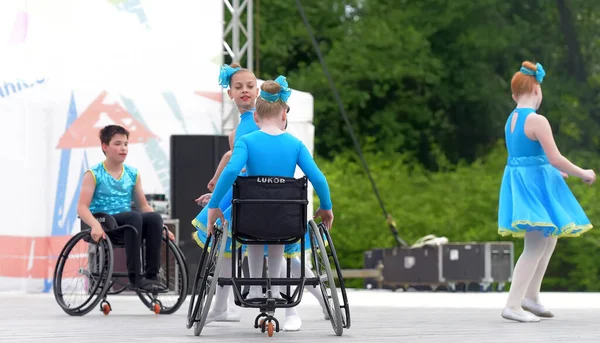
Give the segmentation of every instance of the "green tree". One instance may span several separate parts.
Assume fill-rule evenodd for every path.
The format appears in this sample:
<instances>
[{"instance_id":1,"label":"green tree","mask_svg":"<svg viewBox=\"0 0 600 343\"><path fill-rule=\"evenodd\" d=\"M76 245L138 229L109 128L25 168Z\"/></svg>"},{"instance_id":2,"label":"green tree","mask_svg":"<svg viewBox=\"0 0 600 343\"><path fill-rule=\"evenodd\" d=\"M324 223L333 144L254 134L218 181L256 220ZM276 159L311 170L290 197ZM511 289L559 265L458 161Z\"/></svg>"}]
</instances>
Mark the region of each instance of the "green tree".
<instances>
[{"instance_id":1,"label":"green tree","mask_svg":"<svg viewBox=\"0 0 600 343\"><path fill-rule=\"evenodd\" d=\"M600 67L600 42L598 38L600 2L584 0L347 0L302 0L303 5L349 117L389 212L394 215L402 237L411 242L430 233L457 241L481 241L507 239L515 241L517 257L522 248L522 239L499 238L497 234L497 199L506 153L502 143L506 118L515 105L510 95L510 80L524 59L542 63L548 73L543 84L544 100L539 112L549 118L561 152L589 169L596 167L600 141L596 133L600 126ZM365 250L394 244L368 179L357 158L340 112L294 1L254 0L259 3L255 28L259 34L257 75L264 80L285 74L293 88L309 92L315 97L315 149L318 161L330 181L336 212L333 234L344 267L360 268ZM564 290L599 290L600 262L591 257L600 244L600 234L593 230L581 238L560 240L547 274L545 289ZM590 188L571 177L568 182L594 224L600 217L592 202L598 194L597 186Z\"/></svg>"}]
</instances>

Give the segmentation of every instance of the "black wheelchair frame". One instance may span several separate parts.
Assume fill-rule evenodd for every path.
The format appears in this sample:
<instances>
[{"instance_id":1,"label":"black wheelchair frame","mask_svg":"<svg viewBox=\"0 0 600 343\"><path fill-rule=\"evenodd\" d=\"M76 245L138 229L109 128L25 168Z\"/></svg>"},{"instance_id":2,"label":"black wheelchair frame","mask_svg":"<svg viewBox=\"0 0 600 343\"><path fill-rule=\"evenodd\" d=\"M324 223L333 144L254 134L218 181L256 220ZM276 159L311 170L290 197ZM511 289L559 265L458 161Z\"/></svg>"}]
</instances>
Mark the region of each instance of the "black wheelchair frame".
<instances>
[{"instance_id":1,"label":"black wheelchair frame","mask_svg":"<svg viewBox=\"0 0 600 343\"><path fill-rule=\"evenodd\" d=\"M332 326L336 335L341 336L344 328L350 328L350 314L343 279L331 237L324 226L316 224L313 220L307 221L308 187L308 179L304 177L297 179L276 177L243 177L239 176L233 186L231 221L232 247L232 278L215 277L222 266L222 259L227 239L227 226L215 227L214 233L206 241L196 275L188 310L187 329L193 327L195 336L199 336L205 324L216 286L232 286L236 305L247 308L257 308L261 311L254 321L254 327L259 328L270 336L279 331L279 323L274 315L277 308L295 307L301 302L304 286L320 287ZM242 245L282 245L300 242L301 277L291 278L289 259L287 266L287 278L274 277L258 278L242 278ZM307 278L305 274L305 236L307 229L307 222L312 255L317 273L315 277ZM266 288L266 299L247 299L248 292L242 293L242 286L261 286ZM341 291L343 304L340 303L329 258L334 260ZM275 297L271 290L271 286L287 286L287 294L281 294L283 301ZM332 254L328 254L322 237L327 238ZM291 286L296 286L295 292L289 296Z\"/></svg>"},{"instance_id":2,"label":"black wheelchair frame","mask_svg":"<svg viewBox=\"0 0 600 343\"><path fill-rule=\"evenodd\" d=\"M135 292L145 306L157 314L173 314L181 307L187 296L188 278L187 266L184 255L180 248L168 238L168 228L163 225L164 234L163 238L166 265L165 270L167 290L155 288L150 291L134 287L129 283L127 272L114 272L114 248L124 248L124 243L117 238L114 243L110 238L120 231L131 230L139 237L138 229L130 225L118 226L114 217L104 213L95 213L94 215L101 224L107 237L96 242L91 238L91 228L81 220L81 230L68 241L63 248L57 260L53 277L53 290L55 299L64 312L72 316L82 316L90 312L100 302L100 311L107 315L112 311L112 307L106 299L108 295L116 295L128 290ZM90 244L88 248L88 265L96 263L94 270L85 271L80 268L78 272L87 276L89 282L95 281L88 291L89 298L80 305L73 307L65 301L62 289L63 274L69 253L81 241ZM172 274L169 257L169 251L173 254L175 271L180 279L175 281L181 286L177 300L173 306L167 306L160 300L160 294L168 293ZM145 251L143 241L137 240L141 243L140 250L142 266L145 260ZM118 279L124 279L128 280L124 282ZM89 252L91 247L94 252ZM117 285L121 287L114 289Z\"/></svg>"}]
</instances>

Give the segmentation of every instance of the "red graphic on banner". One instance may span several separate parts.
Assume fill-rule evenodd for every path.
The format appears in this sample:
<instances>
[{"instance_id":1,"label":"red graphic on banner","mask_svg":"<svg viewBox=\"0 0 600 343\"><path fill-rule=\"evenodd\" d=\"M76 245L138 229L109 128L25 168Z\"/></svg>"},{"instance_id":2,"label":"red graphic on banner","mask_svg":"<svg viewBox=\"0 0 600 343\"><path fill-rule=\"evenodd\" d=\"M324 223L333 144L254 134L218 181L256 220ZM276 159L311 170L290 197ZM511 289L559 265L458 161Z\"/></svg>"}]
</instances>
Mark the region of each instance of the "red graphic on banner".
<instances>
[{"instance_id":1,"label":"red graphic on banner","mask_svg":"<svg viewBox=\"0 0 600 343\"><path fill-rule=\"evenodd\" d=\"M196 91L195 94L196 94L203 97L208 98L217 102L222 102L223 98L223 94L220 92L216 92L200 91Z\"/></svg>"},{"instance_id":2,"label":"red graphic on banner","mask_svg":"<svg viewBox=\"0 0 600 343\"><path fill-rule=\"evenodd\" d=\"M63 149L93 147L97 147L101 145L98 135L100 130L107 125L119 125L124 127L130 132L129 143L131 144L147 142L151 138L159 138L137 120L118 103L106 104L103 102L108 92L104 91L97 97L73 123L60 138L56 149Z\"/></svg>"}]
</instances>

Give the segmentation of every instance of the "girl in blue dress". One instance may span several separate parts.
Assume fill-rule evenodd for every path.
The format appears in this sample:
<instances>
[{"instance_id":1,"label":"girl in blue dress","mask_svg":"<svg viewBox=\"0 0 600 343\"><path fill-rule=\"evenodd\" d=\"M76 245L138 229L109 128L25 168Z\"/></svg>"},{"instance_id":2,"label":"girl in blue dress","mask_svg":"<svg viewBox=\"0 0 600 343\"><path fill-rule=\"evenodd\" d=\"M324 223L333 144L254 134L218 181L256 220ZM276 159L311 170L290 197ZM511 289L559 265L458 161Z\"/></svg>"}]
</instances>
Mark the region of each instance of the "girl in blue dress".
<instances>
[{"instance_id":1,"label":"girl in blue dress","mask_svg":"<svg viewBox=\"0 0 600 343\"><path fill-rule=\"evenodd\" d=\"M259 129L254 119L255 103L259 91L255 75L247 69L241 68L239 64L235 63L231 65L223 65L220 70L219 83L223 88L229 88L227 92L236 105L241 114L239 123L230 137L230 149L238 139L246 134ZM231 286L217 287L213 306L207 317L206 323L214 321L240 321L240 314L234 311L235 306L228 306L229 294L233 295ZM207 237L208 207L205 207L191 223L196 229L192 236L200 247L204 247ZM219 275L225 278L231 277L231 252L232 242L231 233L229 233L226 242L224 266ZM231 186L219 202L219 208L229 217L231 209L232 190ZM215 175L207 187L214 187L214 180L218 180L223 167L227 164L232 154L231 150L223 156ZM211 195L206 194L195 200L199 204L206 201Z\"/></svg>"},{"instance_id":2,"label":"girl in blue dress","mask_svg":"<svg viewBox=\"0 0 600 343\"><path fill-rule=\"evenodd\" d=\"M524 250L515 266L510 291L506 305L501 314L503 318L521 322L539 322L541 317L553 317L552 313L540 303L539 296L542 280L559 237L576 237L591 229L592 225L564 179L570 175L577 177L590 185L595 181L596 176L593 170L585 170L575 165L562 155L556 145L549 122L545 117L536 113L542 101L542 91L541 86L545 73L542 65L524 61L520 70L512 77L511 86L514 101L518 103L505 124L505 135L508 157L502 181L499 198L498 233L503 236L524 237Z\"/></svg>"},{"instance_id":3,"label":"girl in blue dress","mask_svg":"<svg viewBox=\"0 0 600 343\"><path fill-rule=\"evenodd\" d=\"M219 204L243 167L246 166L248 175L256 175L293 177L296 167L299 166L313 185L322 204L315 214L316 217L321 217L325 226L330 229L333 221L333 214L328 184L324 176L317 166L303 143L295 137L284 131L287 112L287 103L290 93L285 77L280 76L274 81L266 81L261 87L260 97L257 101L257 119L259 123L260 131L253 132L242 137L236 142L231 159L223 171L218 181L214 192L208 204L208 231L212 232L212 225L218 218L222 221L226 219L226 214L222 213ZM278 277L283 267L284 245L268 245L267 252L271 277ZM251 277L257 277L262 270L262 265L264 254L264 247L260 245L252 245L247 247ZM294 320L288 323L290 319L300 319L287 316L284 331L288 325L292 331L299 329L300 322ZM259 287L251 286L249 298L259 298L263 296ZM272 286L273 295L277 296L280 292L280 286ZM294 249L307 248L298 246L294 247L289 246L288 253L294 253Z\"/></svg>"}]
</instances>

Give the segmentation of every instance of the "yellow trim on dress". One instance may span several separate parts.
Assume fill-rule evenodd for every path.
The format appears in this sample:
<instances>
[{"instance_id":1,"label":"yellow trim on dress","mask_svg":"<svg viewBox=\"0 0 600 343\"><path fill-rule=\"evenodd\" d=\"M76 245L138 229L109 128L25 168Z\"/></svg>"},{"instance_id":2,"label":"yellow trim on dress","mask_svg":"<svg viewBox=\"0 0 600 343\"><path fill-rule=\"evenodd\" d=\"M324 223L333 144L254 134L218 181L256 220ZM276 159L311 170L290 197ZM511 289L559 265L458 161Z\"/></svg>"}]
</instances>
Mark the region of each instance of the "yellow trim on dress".
<instances>
[{"instance_id":1,"label":"yellow trim on dress","mask_svg":"<svg viewBox=\"0 0 600 343\"><path fill-rule=\"evenodd\" d=\"M300 251L297 252L293 252L295 253L289 254L284 252L284 258L294 258L302 256ZM310 251L311 250L307 250L306 249L305 254L309 255L308 254Z\"/></svg>"},{"instance_id":2,"label":"yellow trim on dress","mask_svg":"<svg viewBox=\"0 0 600 343\"><path fill-rule=\"evenodd\" d=\"M123 163L122 166L122 170L120 175L116 180L118 181L122 179L125 173L125 168ZM102 162L102 163L105 170L108 174L112 177L112 176L108 170L107 169L105 163L105 161ZM137 178L136 181L137 183Z\"/></svg>"},{"instance_id":3,"label":"yellow trim on dress","mask_svg":"<svg viewBox=\"0 0 600 343\"><path fill-rule=\"evenodd\" d=\"M192 233L192 237L198 245L200 248L204 249L204 244L200 239L198 236L198 232L196 231ZM227 252L225 251L223 256L226 257L230 258L232 257L232 253L231 252ZM210 246L208 249L208 252L210 252Z\"/></svg>"},{"instance_id":4,"label":"yellow trim on dress","mask_svg":"<svg viewBox=\"0 0 600 343\"><path fill-rule=\"evenodd\" d=\"M193 222L191 222L194 227L204 232L205 233L207 233L207 230L205 225L200 222L199 222L196 218L191 221ZM226 235L230 238L232 237L231 233L228 229L228 235Z\"/></svg>"},{"instance_id":5,"label":"yellow trim on dress","mask_svg":"<svg viewBox=\"0 0 600 343\"><path fill-rule=\"evenodd\" d=\"M197 231L196 231L192 233L192 237L197 244L200 248L204 249L204 243L199 239ZM294 258L299 257L301 256L301 252L295 252L291 254L284 253L284 258ZM233 253L229 252L224 252L224 257L231 258ZM310 256L311 250L310 249L305 252L306 256ZM242 255L247 256L248 255L247 251L245 251ZM208 252L210 252L210 248L209 246ZM229 248L231 251L231 246Z\"/></svg>"},{"instance_id":6,"label":"yellow trim on dress","mask_svg":"<svg viewBox=\"0 0 600 343\"><path fill-rule=\"evenodd\" d=\"M192 224L195 228L207 233L205 226L196 219L192 220ZM204 243L199 239L197 231L192 232L192 237L200 248L204 248ZM293 258L301 256L301 251L290 253L284 253L284 258ZM226 257L231 257L231 252L225 252L224 255ZM308 248L304 254L310 254L312 250ZM231 234L232 233L228 232L228 238L232 238ZM244 252L244 256L247 256L247 252ZM231 243L229 247L231 251ZM209 249L208 251L210 251L210 247ZM325 245L328 246L328 244Z\"/></svg>"},{"instance_id":7,"label":"yellow trim on dress","mask_svg":"<svg viewBox=\"0 0 600 343\"><path fill-rule=\"evenodd\" d=\"M97 180L95 175L94 172L90 169L85 172L90 172L90 173L92 176L94 180L94 184L96 185L97 184Z\"/></svg>"},{"instance_id":8,"label":"yellow trim on dress","mask_svg":"<svg viewBox=\"0 0 600 343\"><path fill-rule=\"evenodd\" d=\"M557 226L551 223L543 222L532 222L524 220L513 222L511 226L513 230L505 228L500 227L498 230L498 234L502 236L511 236L515 237L520 238L524 237L527 230L523 229L518 226L522 225L526 225L534 227L547 227L554 228L550 235L552 237L563 238L578 237L585 233L593 228L592 224L577 225L573 223L570 223L564 226L559 230ZM557 232L562 232L558 235Z\"/></svg>"}]
</instances>

